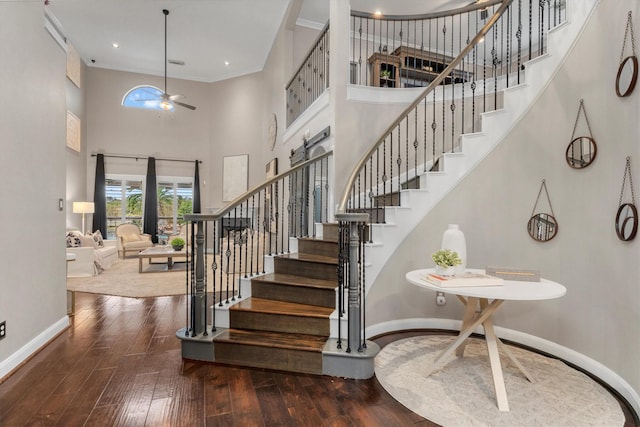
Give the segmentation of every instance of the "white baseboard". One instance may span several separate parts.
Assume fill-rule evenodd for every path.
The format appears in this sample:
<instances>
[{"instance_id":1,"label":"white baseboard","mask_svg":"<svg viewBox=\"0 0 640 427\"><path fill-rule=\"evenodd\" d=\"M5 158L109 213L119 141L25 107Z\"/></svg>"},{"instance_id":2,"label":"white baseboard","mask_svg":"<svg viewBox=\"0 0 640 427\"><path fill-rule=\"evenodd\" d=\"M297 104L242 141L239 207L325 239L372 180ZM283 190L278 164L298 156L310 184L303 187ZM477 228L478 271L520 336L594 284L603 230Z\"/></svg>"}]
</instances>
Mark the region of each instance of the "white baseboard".
<instances>
[{"instance_id":1,"label":"white baseboard","mask_svg":"<svg viewBox=\"0 0 640 427\"><path fill-rule=\"evenodd\" d=\"M68 327L70 323L68 316L64 316L30 341L17 351L6 359L0 362L0 382L6 376L28 359L51 340Z\"/></svg>"},{"instance_id":2,"label":"white baseboard","mask_svg":"<svg viewBox=\"0 0 640 427\"><path fill-rule=\"evenodd\" d=\"M496 326L495 330L497 337L516 343L521 344L546 353L568 362L593 375L607 384L624 398L631 406L636 414L640 414L640 396L623 378L613 371L595 360L562 345L522 332ZM425 318L413 318L386 322L374 325L366 329L366 337L373 337L386 333L417 329L434 329L459 330L461 326L461 321L449 319ZM483 330L480 326L475 332L483 334Z\"/></svg>"}]
</instances>

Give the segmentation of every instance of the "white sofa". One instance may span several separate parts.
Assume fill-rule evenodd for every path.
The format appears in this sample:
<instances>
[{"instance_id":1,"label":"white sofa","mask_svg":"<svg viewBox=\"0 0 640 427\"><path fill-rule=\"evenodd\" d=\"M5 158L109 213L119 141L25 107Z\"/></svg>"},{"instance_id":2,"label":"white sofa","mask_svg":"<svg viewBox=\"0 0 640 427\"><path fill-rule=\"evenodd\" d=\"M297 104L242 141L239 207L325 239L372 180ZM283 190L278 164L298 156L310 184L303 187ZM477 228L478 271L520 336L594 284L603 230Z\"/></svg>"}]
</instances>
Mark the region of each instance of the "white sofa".
<instances>
[{"instance_id":1,"label":"white sofa","mask_svg":"<svg viewBox=\"0 0 640 427\"><path fill-rule=\"evenodd\" d=\"M117 245L115 240L101 240L104 246L97 246L97 244L91 243L94 239L84 235L81 239L81 246L69 247L66 248L67 255L72 254L75 256L75 260L67 262L67 277L86 277L98 275L103 270L108 268L118 261L118 254Z\"/></svg>"}]
</instances>

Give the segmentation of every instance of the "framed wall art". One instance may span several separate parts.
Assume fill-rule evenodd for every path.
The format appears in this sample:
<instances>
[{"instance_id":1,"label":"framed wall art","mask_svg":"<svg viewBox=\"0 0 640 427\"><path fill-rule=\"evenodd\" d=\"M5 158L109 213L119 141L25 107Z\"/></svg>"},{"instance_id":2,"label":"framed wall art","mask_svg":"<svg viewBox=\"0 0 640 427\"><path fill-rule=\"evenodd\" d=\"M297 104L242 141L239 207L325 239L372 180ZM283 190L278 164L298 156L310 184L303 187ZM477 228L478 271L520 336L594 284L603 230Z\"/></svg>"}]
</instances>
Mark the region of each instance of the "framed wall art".
<instances>
[{"instance_id":1,"label":"framed wall art","mask_svg":"<svg viewBox=\"0 0 640 427\"><path fill-rule=\"evenodd\" d=\"M81 121L76 115L69 111L67 111L66 130L66 145L70 148L77 152L81 152Z\"/></svg>"},{"instance_id":2,"label":"framed wall art","mask_svg":"<svg viewBox=\"0 0 640 427\"><path fill-rule=\"evenodd\" d=\"M81 87L81 60L80 56L71 43L67 43L67 50L66 73L68 78L79 88Z\"/></svg>"}]
</instances>

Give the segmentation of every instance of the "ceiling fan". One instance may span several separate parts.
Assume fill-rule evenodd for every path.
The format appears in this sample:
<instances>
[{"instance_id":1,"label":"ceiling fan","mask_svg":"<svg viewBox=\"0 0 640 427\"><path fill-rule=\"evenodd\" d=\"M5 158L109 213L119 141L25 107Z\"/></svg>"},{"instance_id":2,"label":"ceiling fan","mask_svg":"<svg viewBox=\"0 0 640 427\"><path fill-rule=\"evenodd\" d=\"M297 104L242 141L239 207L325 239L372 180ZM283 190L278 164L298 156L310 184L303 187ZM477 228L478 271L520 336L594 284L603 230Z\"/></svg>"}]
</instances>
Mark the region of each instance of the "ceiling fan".
<instances>
[{"instance_id":1,"label":"ceiling fan","mask_svg":"<svg viewBox=\"0 0 640 427\"><path fill-rule=\"evenodd\" d=\"M176 105L192 110L196 110L196 107L176 100L183 98L185 96L177 94L171 95L167 92L167 21L167 17L169 13L169 10L163 9L163 13L165 17L164 22L165 26L164 37L164 90L160 97L152 99L152 101L159 101L159 107L164 111L173 110L173 106ZM150 101L149 99L139 101Z\"/></svg>"}]
</instances>

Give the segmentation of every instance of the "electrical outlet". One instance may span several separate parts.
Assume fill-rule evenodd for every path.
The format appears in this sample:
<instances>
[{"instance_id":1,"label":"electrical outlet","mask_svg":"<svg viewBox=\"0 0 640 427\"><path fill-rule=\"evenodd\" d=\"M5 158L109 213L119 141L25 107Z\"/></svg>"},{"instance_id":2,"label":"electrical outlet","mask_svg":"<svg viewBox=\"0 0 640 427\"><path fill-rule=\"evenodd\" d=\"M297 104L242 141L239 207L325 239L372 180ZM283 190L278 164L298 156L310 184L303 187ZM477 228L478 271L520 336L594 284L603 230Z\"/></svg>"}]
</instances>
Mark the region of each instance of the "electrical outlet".
<instances>
[{"instance_id":1,"label":"electrical outlet","mask_svg":"<svg viewBox=\"0 0 640 427\"><path fill-rule=\"evenodd\" d=\"M0 339L2 339L6 337L6 321L2 321L1 323L0 321Z\"/></svg>"},{"instance_id":2,"label":"electrical outlet","mask_svg":"<svg viewBox=\"0 0 640 427\"><path fill-rule=\"evenodd\" d=\"M445 295L443 292L437 292L436 295L436 305L440 306L444 306L446 304L446 300Z\"/></svg>"}]
</instances>

